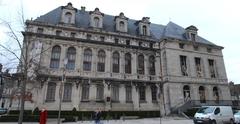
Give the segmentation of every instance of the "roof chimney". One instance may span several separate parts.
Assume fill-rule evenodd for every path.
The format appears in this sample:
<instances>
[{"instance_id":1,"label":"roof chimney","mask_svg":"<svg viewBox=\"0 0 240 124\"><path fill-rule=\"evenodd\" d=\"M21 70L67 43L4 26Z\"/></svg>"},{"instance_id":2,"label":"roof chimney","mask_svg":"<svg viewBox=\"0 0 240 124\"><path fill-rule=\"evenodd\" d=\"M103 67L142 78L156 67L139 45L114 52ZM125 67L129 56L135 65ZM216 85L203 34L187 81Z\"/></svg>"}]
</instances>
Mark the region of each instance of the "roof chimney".
<instances>
[{"instance_id":1,"label":"roof chimney","mask_svg":"<svg viewBox=\"0 0 240 124\"><path fill-rule=\"evenodd\" d=\"M81 6L81 11L85 11L86 7L85 6Z\"/></svg>"}]
</instances>

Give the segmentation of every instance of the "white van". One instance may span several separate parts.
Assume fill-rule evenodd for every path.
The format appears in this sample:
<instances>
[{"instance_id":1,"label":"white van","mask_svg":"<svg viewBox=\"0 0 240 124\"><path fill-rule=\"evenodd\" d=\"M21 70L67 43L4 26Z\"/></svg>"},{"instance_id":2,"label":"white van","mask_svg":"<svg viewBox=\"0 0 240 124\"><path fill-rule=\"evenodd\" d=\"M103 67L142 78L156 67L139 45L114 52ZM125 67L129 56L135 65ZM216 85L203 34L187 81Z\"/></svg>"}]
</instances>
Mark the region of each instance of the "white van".
<instances>
[{"instance_id":1,"label":"white van","mask_svg":"<svg viewBox=\"0 0 240 124\"><path fill-rule=\"evenodd\" d=\"M195 113L193 121L194 121L194 124L223 124L227 123L234 124L234 117L233 113L232 108L231 106L203 106Z\"/></svg>"}]
</instances>

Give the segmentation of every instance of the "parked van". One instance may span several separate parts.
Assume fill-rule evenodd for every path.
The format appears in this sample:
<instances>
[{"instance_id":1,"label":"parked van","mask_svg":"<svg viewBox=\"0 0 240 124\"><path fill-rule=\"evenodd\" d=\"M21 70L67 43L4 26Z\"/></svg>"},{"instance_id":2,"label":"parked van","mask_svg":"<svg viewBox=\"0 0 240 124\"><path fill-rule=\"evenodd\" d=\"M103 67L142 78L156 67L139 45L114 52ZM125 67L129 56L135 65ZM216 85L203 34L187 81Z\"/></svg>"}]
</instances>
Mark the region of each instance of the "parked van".
<instances>
[{"instance_id":1,"label":"parked van","mask_svg":"<svg viewBox=\"0 0 240 124\"><path fill-rule=\"evenodd\" d=\"M195 113L193 121L194 121L194 124L223 124L227 123L234 124L234 118L233 111L231 106L203 106Z\"/></svg>"}]
</instances>

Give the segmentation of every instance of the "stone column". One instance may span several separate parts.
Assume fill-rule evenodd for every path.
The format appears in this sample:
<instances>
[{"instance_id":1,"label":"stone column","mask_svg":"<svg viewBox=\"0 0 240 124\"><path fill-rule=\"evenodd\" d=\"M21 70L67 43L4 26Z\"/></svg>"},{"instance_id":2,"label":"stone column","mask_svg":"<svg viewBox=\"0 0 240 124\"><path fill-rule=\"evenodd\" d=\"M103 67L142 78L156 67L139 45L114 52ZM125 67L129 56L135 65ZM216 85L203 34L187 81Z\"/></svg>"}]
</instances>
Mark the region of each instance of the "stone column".
<instances>
[{"instance_id":1,"label":"stone column","mask_svg":"<svg viewBox=\"0 0 240 124\"><path fill-rule=\"evenodd\" d=\"M96 86L92 84L92 81L89 85L89 101L95 101L96 95Z\"/></svg>"},{"instance_id":2,"label":"stone column","mask_svg":"<svg viewBox=\"0 0 240 124\"><path fill-rule=\"evenodd\" d=\"M149 67L148 69L149 65L149 60L148 62L149 58L148 60L149 56L145 55L144 56L144 73L145 75L149 75Z\"/></svg>"},{"instance_id":3,"label":"stone column","mask_svg":"<svg viewBox=\"0 0 240 124\"><path fill-rule=\"evenodd\" d=\"M104 87L104 94L105 104L106 102L105 107L105 111L107 111L111 110L111 102L107 102L107 97L110 97L111 99L111 91L110 82L105 80L103 81Z\"/></svg>"},{"instance_id":4,"label":"stone column","mask_svg":"<svg viewBox=\"0 0 240 124\"><path fill-rule=\"evenodd\" d=\"M139 95L137 86L133 85L132 88L132 97L134 109L136 111L140 110L139 109L139 104L140 106L139 99Z\"/></svg>"},{"instance_id":5,"label":"stone column","mask_svg":"<svg viewBox=\"0 0 240 124\"><path fill-rule=\"evenodd\" d=\"M131 59L131 71L133 75L137 75L137 56L136 52L134 52L130 55L132 56Z\"/></svg>"},{"instance_id":6,"label":"stone column","mask_svg":"<svg viewBox=\"0 0 240 124\"><path fill-rule=\"evenodd\" d=\"M112 72L112 52L108 49L104 52L106 52L105 67L105 72L110 73Z\"/></svg>"},{"instance_id":7,"label":"stone column","mask_svg":"<svg viewBox=\"0 0 240 124\"><path fill-rule=\"evenodd\" d=\"M151 92L151 88L148 84L145 88L146 102L148 103L152 103L152 97Z\"/></svg>"},{"instance_id":8,"label":"stone column","mask_svg":"<svg viewBox=\"0 0 240 124\"><path fill-rule=\"evenodd\" d=\"M160 55L157 51L156 55L155 68L156 76L159 76L157 77L161 76L160 72L161 73L160 71L161 69L160 62Z\"/></svg>"},{"instance_id":9,"label":"stone column","mask_svg":"<svg viewBox=\"0 0 240 124\"><path fill-rule=\"evenodd\" d=\"M59 94L61 82L57 82L56 85L55 98L55 104L58 105L59 105L60 100L60 96L59 95L61 94ZM64 88L62 90L62 95L63 97L64 89ZM63 86L64 87L64 83ZM56 106L56 108L57 108L57 107Z\"/></svg>"},{"instance_id":10,"label":"stone column","mask_svg":"<svg viewBox=\"0 0 240 124\"><path fill-rule=\"evenodd\" d=\"M95 48L93 48L92 51L92 66L91 71L95 74L97 71L97 64L98 58L97 60L98 50Z\"/></svg>"},{"instance_id":11,"label":"stone column","mask_svg":"<svg viewBox=\"0 0 240 124\"><path fill-rule=\"evenodd\" d=\"M79 72L83 71L82 70L82 69L83 65L82 67L83 61L82 62L83 58L83 48L81 47L77 47L76 54L75 67L75 69Z\"/></svg>"},{"instance_id":12,"label":"stone column","mask_svg":"<svg viewBox=\"0 0 240 124\"><path fill-rule=\"evenodd\" d=\"M124 51L122 51L118 54L120 54L120 58L119 63L120 61L119 66L120 64L119 70L120 68L120 73L125 73L125 55Z\"/></svg>"},{"instance_id":13,"label":"stone column","mask_svg":"<svg viewBox=\"0 0 240 124\"><path fill-rule=\"evenodd\" d=\"M68 48L67 45L61 45L61 52L60 61L59 66L60 64L60 69L63 68L64 68L64 59L66 58L67 48Z\"/></svg>"},{"instance_id":14,"label":"stone column","mask_svg":"<svg viewBox=\"0 0 240 124\"><path fill-rule=\"evenodd\" d=\"M74 106L77 110L79 102L80 101L79 92L78 92L80 87L78 83L79 82L75 82L71 85L73 85L72 90L72 97L71 98L73 106L73 108Z\"/></svg>"}]
</instances>

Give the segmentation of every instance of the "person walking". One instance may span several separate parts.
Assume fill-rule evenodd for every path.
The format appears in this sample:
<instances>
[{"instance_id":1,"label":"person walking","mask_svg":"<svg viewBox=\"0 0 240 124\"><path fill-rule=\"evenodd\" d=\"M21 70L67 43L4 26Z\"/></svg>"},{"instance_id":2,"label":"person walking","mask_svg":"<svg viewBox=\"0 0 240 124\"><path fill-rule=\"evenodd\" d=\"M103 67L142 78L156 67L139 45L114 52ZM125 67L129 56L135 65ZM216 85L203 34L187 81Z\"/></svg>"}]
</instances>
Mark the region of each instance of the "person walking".
<instances>
[{"instance_id":1,"label":"person walking","mask_svg":"<svg viewBox=\"0 0 240 124\"><path fill-rule=\"evenodd\" d=\"M94 112L94 116L95 124L102 124L100 122L101 114L101 110L99 109Z\"/></svg>"}]
</instances>

